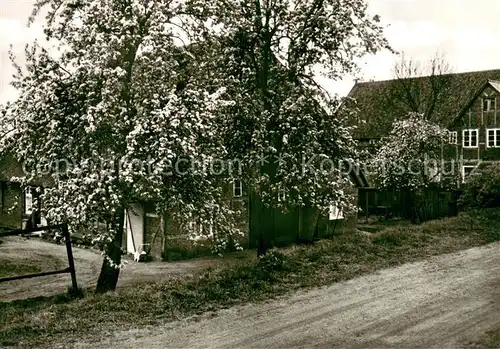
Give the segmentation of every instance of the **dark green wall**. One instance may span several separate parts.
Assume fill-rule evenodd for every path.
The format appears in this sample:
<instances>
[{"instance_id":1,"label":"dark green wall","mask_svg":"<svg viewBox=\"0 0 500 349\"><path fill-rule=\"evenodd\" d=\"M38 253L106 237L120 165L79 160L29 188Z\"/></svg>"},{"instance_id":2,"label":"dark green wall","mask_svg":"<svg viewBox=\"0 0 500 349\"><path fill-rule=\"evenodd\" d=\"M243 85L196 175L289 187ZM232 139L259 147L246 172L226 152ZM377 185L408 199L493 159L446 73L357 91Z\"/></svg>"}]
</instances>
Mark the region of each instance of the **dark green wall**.
<instances>
[{"instance_id":1,"label":"dark green wall","mask_svg":"<svg viewBox=\"0 0 500 349\"><path fill-rule=\"evenodd\" d=\"M0 202L0 228L21 228L22 221L22 217L24 202L21 187L18 183L2 182L1 187L5 192L1 194L3 197L3 202ZM15 207L11 212L10 210L14 205Z\"/></svg>"}]
</instances>

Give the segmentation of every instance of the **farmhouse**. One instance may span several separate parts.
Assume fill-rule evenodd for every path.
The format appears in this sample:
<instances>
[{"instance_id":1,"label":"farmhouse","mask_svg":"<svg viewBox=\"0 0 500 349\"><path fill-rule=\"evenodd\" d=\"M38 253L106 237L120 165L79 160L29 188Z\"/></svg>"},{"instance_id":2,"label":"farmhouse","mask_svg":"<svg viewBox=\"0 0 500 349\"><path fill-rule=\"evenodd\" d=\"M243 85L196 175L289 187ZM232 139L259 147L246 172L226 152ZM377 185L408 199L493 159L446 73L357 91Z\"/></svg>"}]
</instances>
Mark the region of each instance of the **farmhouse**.
<instances>
[{"instance_id":1,"label":"farmhouse","mask_svg":"<svg viewBox=\"0 0 500 349\"><path fill-rule=\"evenodd\" d=\"M393 214L408 218L418 216L429 219L455 214L457 209L456 203L461 185L474 169L488 161L500 161L500 70L480 71L378 81L357 82L350 92L348 102L357 108L357 113L349 118L350 124L356 126L355 136L361 149L365 150L367 154L374 154L390 132L394 121L403 118L411 112L423 114L425 118L449 130L448 137L442 141L441 157L445 165L444 172L438 175L434 188L429 188L424 194L425 212L415 213L414 208L408 205L405 192L395 188L388 190L381 190L376 187L361 189L359 193L358 206L362 208L364 214ZM444 189L445 183L450 184L457 190Z\"/></svg>"},{"instance_id":2,"label":"farmhouse","mask_svg":"<svg viewBox=\"0 0 500 349\"><path fill-rule=\"evenodd\" d=\"M311 242L315 239L320 238L328 238L335 234L344 233L349 233L357 230L357 212L353 212L346 214L339 208L334 205L331 206L328 215L320 214L317 209L310 207L305 207L295 208L287 212L283 212L278 209L265 207L257 195L252 195L249 199L250 222L249 241L250 247L257 247L259 242L259 231L262 229L274 246L278 246L298 242ZM353 199L352 204L356 206L358 199L358 189L370 187L363 172L358 167L349 172L349 183L345 190Z\"/></svg>"},{"instance_id":3,"label":"farmhouse","mask_svg":"<svg viewBox=\"0 0 500 349\"><path fill-rule=\"evenodd\" d=\"M194 217L189 221L181 221L172 214L161 216L156 213L154 209L154 203L148 202L137 202L125 213L125 231L123 243L127 253L135 254L137 253L146 252L156 259L163 257L165 252L170 246L178 244L178 240L184 240L190 235L194 237L203 235L209 237L212 233L212 226L208 223L202 223ZM241 181L235 181L228 184L226 188L226 196L228 205L238 213L235 229L240 229L247 237L248 229L248 196L245 187Z\"/></svg>"},{"instance_id":4,"label":"farmhouse","mask_svg":"<svg viewBox=\"0 0 500 349\"><path fill-rule=\"evenodd\" d=\"M37 199L42 189L50 184L50 179L43 179L30 183L31 185L23 189L20 182L14 179L17 177L22 177L25 175L21 165L11 156L7 155L0 158L0 229L14 229L26 227L27 225L36 226L43 226L47 224L45 219L40 213L41 201Z\"/></svg>"},{"instance_id":5,"label":"farmhouse","mask_svg":"<svg viewBox=\"0 0 500 349\"><path fill-rule=\"evenodd\" d=\"M500 80L488 80L478 89L473 97L463 107L449 126L450 133L449 144L455 145L455 156L461 165L462 178L465 178L471 171L482 163L490 161L500 161L500 106L496 106L500 101Z\"/></svg>"},{"instance_id":6,"label":"farmhouse","mask_svg":"<svg viewBox=\"0 0 500 349\"><path fill-rule=\"evenodd\" d=\"M481 161L500 161L500 69L471 72L379 81L357 82L349 94L358 109L356 117L350 119L350 123L357 127L356 135L361 147L374 151L383 139L389 134L393 122L412 112L424 113L425 117L450 130L449 138L443 145L442 158L446 161L452 160L456 162L456 167L464 179Z\"/></svg>"},{"instance_id":7,"label":"farmhouse","mask_svg":"<svg viewBox=\"0 0 500 349\"><path fill-rule=\"evenodd\" d=\"M235 228L244 233L245 239L244 244L255 248L258 244L259 229L265 229L273 245L282 245L299 241L311 241L316 238L327 237L337 232L357 230L357 213L345 214L337 207L332 206L327 216L319 215L316 210L309 208L297 209L284 213L279 210L264 207L258 197L249 195L246 184L238 180L227 184L226 194L229 206L239 213ZM194 219L190 221L180 221L172 215L159 216L155 211L154 203L138 202L128 209L125 215L123 245L126 252L132 254L146 252L158 260L176 239L186 239L188 234L200 235L201 230L207 230L204 235L210 235L211 229L210 224L203 224ZM11 156L0 157L0 229L14 229L34 225L47 225L46 221L40 213L42 201L37 199L44 187L52 185L49 178L39 180L24 189L15 178L24 176L23 167ZM363 173L359 170L350 172L350 186L345 190L353 196L356 203L358 188L368 188L368 183Z\"/></svg>"}]
</instances>

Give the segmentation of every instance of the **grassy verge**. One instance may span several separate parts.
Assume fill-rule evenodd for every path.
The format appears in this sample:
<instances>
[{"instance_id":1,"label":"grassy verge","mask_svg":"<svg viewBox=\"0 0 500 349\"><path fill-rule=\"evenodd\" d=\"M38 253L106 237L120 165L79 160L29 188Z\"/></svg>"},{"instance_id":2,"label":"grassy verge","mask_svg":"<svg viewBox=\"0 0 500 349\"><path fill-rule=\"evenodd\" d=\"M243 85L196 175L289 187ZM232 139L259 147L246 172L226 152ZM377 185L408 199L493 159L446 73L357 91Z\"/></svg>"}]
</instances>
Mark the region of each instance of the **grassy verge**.
<instances>
[{"instance_id":1,"label":"grassy verge","mask_svg":"<svg viewBox=\"0 0 500 349\"><path fill-rule=\"evenodd\" d=\"M59 259L49 255L38 253L31 253L29 257L22 255L14 255L5 256L0 253L0 278L28 274L59 269L65 266L64 262Z\"/></svg>"},{"instance_id":2,"label":"grassy verge","mask_svg":"<svg viewBox=\"0 0 500 349\"><path fill-rule=\"evenodd\" d=\"M49 298L41 298L0 304L0 345L40 346L58 338L65 338L65 342L93 334L97 331L111 331L132 326L145 326L248 302L253 302L271 298L298 289L326 285L378 269L424 258L428 256L451 252L500 240L500 209L490 209L463 214L457 217L428 222L418 226L392 227L368 237L364 235L343 236L330 241L324 241L312 246L295 246L270 255L264 261L237 265L218 270L212 270L195 277L177 279L166 282L142 285L136 289L105 295L89 295L82 299L73 300L63 295Z\"/></svg>"},{"instance_id":3,"label":"grassy verge","mask_svg":"<svg viewBox=\"0 0 500 349\"><path fill-rule=\"evenodd\" d=\"M0 273L0 277L7 277L26 274L41 272L41 267L27 262L22 262L20 263L0 258L0 266L1 264Z\"/></svg>"},{"instance_id":4,"label":"grassy verge","mask_svg":"<svg viewBox=\"0 0 500 349\"><path fill-rule=\"evenodd\" d=\"M484 344L485 344L485 347L490 348L500 348L500 328L498 328L496 329L488 332L487 335L487 339Z\"/></svg>"},{"instance_id":5,"label":"grassy verge","mask_svg":"<svg viewBox=\"0 0 500 349\"><path fill-rule=\"evenodd\" d=\"M465 347L471 349L496 349L500 348L500 328L497 328L486 332L474 341L469 342L465 343Z\"/></svg>"},{"instance_id":6,"label":"grassy verge","mask_svg":"<svg viewBox=\"0 0 500 349\"><path fill-rule=\"evenodd\" d=\"M166 245L166 251L164 252L163 259L165 261L175 261L192 259L204 257L211 257L215 255L210 246L214 243L208 239L200 240L195 243L189 240L184 236L177 236L169 240ZM245 247L247 243L246 239L241 239L238 242L239 245ZM233 253L236 249L232 249Z\"/></svg>"}]
</instances>

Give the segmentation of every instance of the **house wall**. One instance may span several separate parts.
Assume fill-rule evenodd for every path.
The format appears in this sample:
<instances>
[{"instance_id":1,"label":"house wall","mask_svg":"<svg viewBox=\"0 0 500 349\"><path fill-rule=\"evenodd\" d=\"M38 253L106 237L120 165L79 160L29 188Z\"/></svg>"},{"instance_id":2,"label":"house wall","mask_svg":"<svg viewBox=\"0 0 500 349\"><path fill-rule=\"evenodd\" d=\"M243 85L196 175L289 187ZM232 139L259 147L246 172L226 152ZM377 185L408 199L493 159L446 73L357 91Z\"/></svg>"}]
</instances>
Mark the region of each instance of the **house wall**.
<instances>
[{"instance_id":1,"label":"house wall","mask_svg":"<svg viewBox=\"0 0 500 349\"><path fill-rule=\"evenodd\" d=\"M310 207L295 208L283 213L279 208L271 208L265 207L257 195L252 195L250 199L249 208L250 220L249 243L250 248L256 248L259 244L259 235L262 230L273 246L281 246L293 243L302 242L310 242L317 238L329 238L333 235L352 232L357 230L357 212L346 215L343 219L338 219L330 220L328 216L322 215L317 209ZM346 190L353 198L352 204L356 205L358 198L358 190L354 185L350 185Z\"/></svg>"},{"instance_id":2,"label":"house wall","mask_svg":"<svg viewBox=\"0 0 500 349\"><path fill-rule=\"evenodd\" d=\"M164 243L164 221L161 216L155 213L145 210L144 223L144 243L146 244L151 256L155 259L159 260L163 257Z\"/></svg>"},{"instance_id":3,"label":"house wall","mask_svg":"<svg viewBox=\"0 0 500 349\"><path fill-rule=\"evenodd\" d=\"M465 164L475 164L480 160L500 160L500 148L487 148L486 143L486 128L500 128L500 94L488 85L484 90L472 103L459 120L453 127L458 133L458 147L459 151L458 158ZM462 148L463 136L462 129L479 129L479 143L477 148ZM495 109L490 111L483 111L483 96L487 96L496 98Z\"/></svg>"},{"instance_id":4,"label":"house wall","mask_svg":"<svg viewBox=\"0 0 500 349\"><path fill-rule=\"evenodd\" d=\"M22 224L22 220L24 208L24 202L23 193L20 184L9 182L2 181L4 182L0 182L0 228L20 229Z\"/></svg>"},{"instance_id":5,"label":"house wall","mask_svg":"<svg viewBox=\"0 0 500 349\"><path fill-rule=\"evenodd\" d=\"M200 225L195 216L192 221L182 220L173 212L161 217L155 213L154 203L148 202L134 205L133 209L129 212L132 229L126 220L126 228L125 241L123 242L127 247L127 253L134 253L134 241L136 249L141 244L146 244L145 249L150 251L150 254L153 259L160 260L165 256L165 250L183 248L191 243L187 242L188 235L200 235L200 230L203 230L203 235L209 234L210 228L209 224ZM227 198L227 203L233 210L237 211L236 222L236 228L244 233L244 237L238 242L246 248L248 245L249 218L248 213L248 199L247 188L243 184L241 196L235 198L232 183L228 183L225 189L225 195Z\"/></svg>"},{"instance_id":6,"label":"house wall","mask_svg":"<svg viewBox=\"0 0 500 349\"><path fill-rule=\"evenodd\" d=\"M357 227L357 213L349 214L342 219L330 220L328 216L320 215L316 209L310 208L297 208L284 213L277 209L264 208L258 197L249 197L248 189L244 185L241 197L234 197L232 184L227 187L227 196L229 205L234 209L239 211L237 218L237 227L245 233L245 239L239 242L247 247L255 248L258 244L258 229L264 229L270 238L272 244L278 246L301 241L311 241L315 238L327 238L335 234L356 231ZM178 246L178 240L185 240L191 229L209 229L206 225L201 227L195 222L182 222L171 213L162 219L154 214L150 204L135 205L128 213L128 222L126 219L127 239L126 244L128 253L133 253L141 243L150 244L151 250L151 256L155 259L160 259L169 248ZM353 204L357 202L358 189L352 185L345 189L353 196ZM132 236L135 243L135 250L132 241Z\"/></svg>"},{"instance_id":7,"label":"house wall","mask_svg":"<svg viewBox=\"0 0 500 349\"><path fill-rule=\"evenodd\" d=\"M358 226L358 214L357 212L353 212L353 213L346 215L343 226L341 227L342 231L346 233L350 233L357 232ZM351 184L348 188L348 194L350 194L352 198L351 204L352 204L357 207L359 192L358 188Z\"/></svg>"}]
</instances>

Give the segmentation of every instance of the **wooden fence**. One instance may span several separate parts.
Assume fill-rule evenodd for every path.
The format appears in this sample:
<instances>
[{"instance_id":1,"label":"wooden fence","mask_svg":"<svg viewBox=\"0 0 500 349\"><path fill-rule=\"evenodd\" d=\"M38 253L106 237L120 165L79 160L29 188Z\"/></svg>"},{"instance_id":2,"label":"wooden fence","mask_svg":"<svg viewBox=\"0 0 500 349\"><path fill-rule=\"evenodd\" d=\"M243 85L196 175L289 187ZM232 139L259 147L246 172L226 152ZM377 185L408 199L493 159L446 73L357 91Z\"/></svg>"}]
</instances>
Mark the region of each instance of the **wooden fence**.
<instances>
[{"instance_id":1,"label":"wooden fence","mask_svg":"<svg viewBox=\"0 0 500 349\"><path fill-rule=\"evenodd\" d=\"M67 253L68 261L69 266L64 269L38 273L15 276L3 278L0 278L0 283L10 281L23 279L53 275L66 273L70 273L71 277L73 291L78 289L74 262L71 244L71 241L67 224L62 224L60 225L56 225L44 227L36 227L36 228L13 230L5 232L0 232L0 237L3 237L19 235L28 235L37 232L52 230L61 230L63 237L64 235Z\"/></svg>"},{"instance_id":2,"label":"wooden fence","mask_svg":"<svg viewBox=\"0 0 500 349\"><path fill-rule=\"evenodd\" d=\"M388 217L399 217L414 220L420 222L455 215L457 214L457 200L460 194L459 191L449 190L436 187L431 187L424 190L421 194L416 196L408 191L396 189L383 190L372 188L361 188L359 192L358 201L358 205L361 209L360 216L379 215Z\"/></svg>"}]
</instances>

